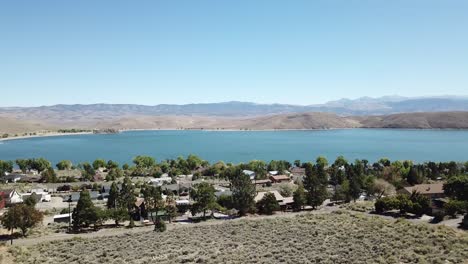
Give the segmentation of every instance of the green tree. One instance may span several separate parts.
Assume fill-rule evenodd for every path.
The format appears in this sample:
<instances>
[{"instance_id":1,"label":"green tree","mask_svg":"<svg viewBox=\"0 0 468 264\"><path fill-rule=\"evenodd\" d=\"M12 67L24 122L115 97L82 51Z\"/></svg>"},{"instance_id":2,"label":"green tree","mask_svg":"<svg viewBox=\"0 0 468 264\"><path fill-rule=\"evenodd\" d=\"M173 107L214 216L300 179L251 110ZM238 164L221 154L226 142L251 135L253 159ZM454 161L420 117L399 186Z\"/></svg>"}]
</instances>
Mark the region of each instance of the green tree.
<instances>
[{"instance_id":1,"label":"green tree","mask_svg":"<svg viewBox=\"0 0 468 264\"><path fill-rule=\"evenodd\" d=\"M168 214L169 222L171 222L176 218L178 213L177 207L176 205L176 201L173 194L171 192L166 198L166 202L165 209L167 216Z\"/></svg>"},{"instance_id":2,"label":"green tree","mask_svg":"<svg viewBox=\"0 0 468 264\"><path fill-rule=\"evenodd\" d=\"M212 210L217 207L215 192L213 185L206 182L201 183L196 185L194 189L193 188L191 192L191 196L195 202L192 207L192 214L196 214L203 211L203 218L206 218L206 210Z\"/></svg>"},{"instance_id":3,"label":"green tree","mask_svg":"<svg viewBox=\"0 0 468 264\"><path fill-rule=\"evenodd\" d=\"M306 171L306 175L304 179L304 186L307 191L308 202L314 209L318 206L320 206L327 197L327 192L326 188L327 180L326 175L324 172L324 166L323 168L324 163L318 164L315 166L310 163L306 163L305 166Z\"/></svg>"},{"instance_id":4,"label":"green tree","mask_svg":"<svg viewBox=\"0 0 468 264\"><path fill-rule=\"evenodd\" d=\"M109 191L109 195L108 197L107 204L106 204L108 209L115 208L117 207L117 204L119 200L119 190L117 184L114 182L113 182Z\"/></svg>"},{"instance_id":5,"label":"green tree","mask_svg":"<svg viewBox=\"0 0 468 264\"><path fill-rule=\"evenodd\" d=\"M235 209L237 209L240 216L244 216L249 212L255 210L255 202L254 200L256 193L255 187L252 183L249 176L244 174L240 168L235 168L231 169L226 169L230 171L224 174L229 177L231 185L232 196L234 203Z\"/></svg>"},{"instance_id":6,"label":"green tree","mask_svg":"<svg viewBox=\"0 0 468 264\"><path fill-rule=\"evenodd\" d=\"M57 183L58 181L57 175L52 167L49 167L49 168L42 172L41 175L42 176L41 178L43 182L52 183Z\"/></svg>"},{"instance_id":7,"label":"green tree","mask_svg":"<svg viewBox=\"0 0 468 264\"><path fill-rule=\"evenodd\" d=\"M443 187L444 191L445 194L455 200L468 201L468 175L464 175L454 176L449 178Z\"/></svg>"},{"instance_id":8,"label":"green tree","mask_svg":"<svg viewBox=\"0 0 468 264\"><path fill-rule=\"evenodd\" d=\"M5 175L5 173L9 173L12 172L13 168L13 162L11 161L6 161L0 160L0 177Z\"/></svg>"},{"instance_id":9,"label":"green tree","mask_svg":"<svg viewBox=\"0 0 468 264\"><path fill-rule=\"evenodd\" d=\"M95 171L91 164L90 164L87 162L80 164L80 166L82 169L82 176L84 179L89 181L90 180L94 177L95 173Z\"/></svg>"},{"instance_id":10,"label":"green tree","mask_svg":"<svg viewBox=\"0 0 468 264\"><path fill-rule=\"evenodd\" d=\"M2 222L2 225L9 230L13 231L13 229L20 229L23 237L26 236L28 229L35 227L38 224L42 222L43 218L43 214L37 210L30 206L23 204L13 205L1 218Z\"/></svg>"},{"instance_id":11,"label":"green tree","mask_svg":"<svg viewBox=\"0 0 468 264\"><path fill-rule=\"evenodd\" d=\"M113 168L109 170L108 174L106 176L106 181L115 181L115 180L124 176L124 172L120 168L116 167L118 168Z\"/></svg>"},{"instance_id":12,"label":"green tree","mask_svg":"<svg viewBox=\"0 0 468 264\"><path fill-rule=\"evenodd\" d=\"M119 168L119 164L117 162L110 160L107 163L106 168L109 170Z\"/></svg>"},{"instance_id":13,"label":"green tree","mask_svg":"<svg viewBox=\"0 0 468 264\"><path fill-rule=\"evenodd\" d=\"M119 226L120 223L125 221L129 219L129 215L126 209L122 208L114 208L116 207L108 209L108 214L109 218L114 220L116 226Z\"/></svg>"},{"instance_id":14,"label":"green tree","mask_svg":"<svg viewBox=\"0 0 468 264\"><path fill-rule=\"evenodd\" d=\"M293 196L294 205L293 203L294 210L298 210L296 211L302 210L307 201L307 197L305 191L305 190L302 184L299 184L298 188L294 191Z\"/></svg>"},{"instance_id":15,"label":"green tree","mask_svg":"<svg viewBox=\"0 0 468 264\"><path fill-rule=\"evenodd\" d=\"M202 165L203 161L202 159L195 155L192 155L192 154L187 157L187 164L190 170L192 170L192 171L196 169Z\"/></svg>"},{"instance_id":16,"label":"green tree","mask_svg":"<svg viewBox=\"0 0 468 264\"><path fill-rule=\"evenodd\" d=\"M70 170L72 166L72 162L69 160L64 160L60 161L60 162L56 164L57 169L62 170Z\"/></svg>"},{"instance_id":17,"label":"green tree","mask_svg":"<svg viewBox=\"0 0 468 264\"><path fill-rule=\"evenodd\" d=\"M23 203L26 205L31 207L34 208L37 202L36 201L32 195L29 196L25 199L24 199Z\"/></svg>"},{"instance_id":18,"label":"green tree","mask_svg":"<svg viewBox=\"0 0 468 264\"><path fill-rule=\"evenodd\" d=\"M30 160L26 159L16 159L15 163L16 163L22 172L25 173L30 169Z\"/></svg>"},{"instance_id":19,"label":"green tree","mask_svg":"<svg viewBox=\"0 0 468 264\"><path fill-rule=\"evenodd\" d=\"M294 162L294 166L297 167L301 167L301 161L299 160L295 160Z\"/></svg>"},{"instance_id":20,"label":"green tree","mask_svg":"<svg viewBox=\"0 0 468 264\"><path fill-rule=\"evenodd\" d=\"M141 190L145 200L146 210L150 213L150 217L154 224L154 231L163 231L165 230L165 226L160 218L159 212L165 209L165 203L162 197L162 193L161 188L151 185L147 185ZM164 230L161 230L162 225L164 225Z\"/></svg>"},{"instance_id":21,"label":"green tree","mask_svg":"<svg viewBox=\"0 0 468 264\"><path fill-rule=\"evenodd\" d=\"M274 211L278 211L280 208L278 201L277 201L275 196L273 193L267 192L264 196L257 204L257 209L260 214L266 214L270 215L274 213Z\"/></svg>"},{"instance_id":22,"label":"green tree","mask_svg":"<svg viewBox=\"0 0 468 264\"><path fill-rule=\"evenodd\" d=\"M33 159L29 162L31 162L30 167L31 165L31 169L37 170L40 173L52 167L50 162L47 160L43 158L39 158L37 159Z\"/></svg>"},{"instance_id":23,"label":"green tree","mask_svg":"<svg viewBox=\"0 0 468 264\"><path fill-rule=\"evenodd\" d=\"M124 208L126 209L129 215L133 215L136 199L135 192L135 188L129 177L125 177L121 186L120 194L118 203Z\"/></svg>"},{"instance_id":24,"label":"green tree","mask_svg":"<svg viewBox=\"0 0 468 264\"><path fill-rule=\"evenodd\" d=\"M93 165L94 170L98 170L100 168L105 168L107 165L105 160L101 159L97 159L93 162L92 167Z\"/></svg>"},{"instance_id":25,"label":"green tree","mask_svg":"<svg viewBox=\"0 0 468 264\"><path fill-rule=\"evenodd\" d=\"M73 224L73 230L77 231L84 227L88 227L92 224L97 224L99 216L92 201L89 193L86 189L80 192L80 197L77 204L76 209L75 207L72 214Z\"/></svg>"},{"instance_id":26,"label":"green tree","mask_svg":"<svg viewBox=\"0 0 468 264\"><path fill-rule=\"evenodd\" d=\"M133 161L136 166L144 169L148 169L156 165L156 162L154 158L147 156L136 156Z\"/></svg>"}]
</instances>

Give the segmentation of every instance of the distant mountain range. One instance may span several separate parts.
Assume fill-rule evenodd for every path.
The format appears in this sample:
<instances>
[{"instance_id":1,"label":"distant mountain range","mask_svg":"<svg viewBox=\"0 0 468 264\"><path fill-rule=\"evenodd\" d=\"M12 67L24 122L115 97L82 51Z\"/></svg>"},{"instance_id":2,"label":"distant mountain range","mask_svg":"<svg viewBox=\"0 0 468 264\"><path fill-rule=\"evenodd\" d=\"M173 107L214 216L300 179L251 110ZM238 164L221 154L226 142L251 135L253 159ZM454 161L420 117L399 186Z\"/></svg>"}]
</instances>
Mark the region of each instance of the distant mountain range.
<instances>
[{"instance_id":1,"label":"distant mountain range","mask_svg":"<svg viewBox=\"0 0 468 264\"><path fill-rule=\"evenodd\" d=\"M468 97L437 97L409 98L394 96L387 96L379 98L364 97L357 99L343 99L319 105L304 106L281 104L259 104L243 102L235 102L177 105L158 105L152 106L125 104L58 105L35 107L14 107L0 108L0 133L18 133L42 130L52 130L62 128L90 128L143 129L318 129L368 127L377 128L457 128L468 129Z\"/></svg>"},{"instance_id":2,"label":"distant mountain range","mask_svg":"<svg viewBox=\"0 0 468 264\"><path fill-rule=\"evenodd\" d=\"M84 115L113 117L117 116L140 115L162 116L171 115L206 116L233 117L242 117L272 115L292 113L321 112L334 113L341 116L368 115L384 115L400 113L456 111L468 111L468 97L458 97L454 96L409 98L397 96L387 96L378 98L364 97L356 99L344 99L328 102L324 104L303 106L299 105L279 104L260 104L234 101L230 102L214 103L188 104L183 105L163 104L153 106L130 104L121 104L59 105L35 107L8 107L0 108L0 116L11 115L22 118L29 117L29 119L41 119L45 117L55 119L79 118Z\"/></svg>"}]
</instances>

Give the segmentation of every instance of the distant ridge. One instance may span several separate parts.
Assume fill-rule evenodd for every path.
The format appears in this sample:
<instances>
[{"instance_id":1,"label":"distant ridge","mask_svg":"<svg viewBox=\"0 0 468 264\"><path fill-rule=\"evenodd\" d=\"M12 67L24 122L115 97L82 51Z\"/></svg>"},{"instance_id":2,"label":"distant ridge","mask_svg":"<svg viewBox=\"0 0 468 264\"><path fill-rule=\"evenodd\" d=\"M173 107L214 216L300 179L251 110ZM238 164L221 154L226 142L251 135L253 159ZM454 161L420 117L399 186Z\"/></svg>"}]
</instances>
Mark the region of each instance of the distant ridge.
<instances>
[{"instance_id":1,"label":"distant ridge","mask_svg":"<svg viewBox=\"0 0 468 264\"><path fill-rule=\"evenodd\" d=\"M34 107L16 107L0 108L0 133L13 133L32 132L40 130L71 129L69 128L84 129L219 129L319 129L364 127L375 128L419 128L423 129L440 128L468 129L468 98L464 97L418 98L407 98L395 96L388 96L380 98L363 97L354 100L344 99L320 105L301 106L282 104L261 104L231 101L233 102L178 105L167 104L151 106L128 104L119 104L61 105Z\"/></svg>"},{"instance_id":2,"label":"distant ridge","mask_svg":"<svg viewBox=\"0 0 468 264\"><path fill-rule=\"evenodd\" d=\"M328 102L324 104L306 106L285 104L262 104L234 101L218 103L208 103L177 105L171 104L162 104L153 106L132 104L93 104L85 105L81 104L67 105L62 104L50 106L32 107L8 107L0 108L0 116L24 119L28 118L33 119L48 119L57 120L74 118L79 119L81 115L90 115L99 118L103 116L110 117L121 117L131 115L158 115L162 116L171 115L204 116L233 117L247 117L294 113L317 112L334 113L341 116L382 115L417 112L464 111L468 111L468 97L445 96L437 97L425 97L411 98L396 96L385 96L379 98L363 97L356 99L344 99Z\"/></svg>"}]
</instances>

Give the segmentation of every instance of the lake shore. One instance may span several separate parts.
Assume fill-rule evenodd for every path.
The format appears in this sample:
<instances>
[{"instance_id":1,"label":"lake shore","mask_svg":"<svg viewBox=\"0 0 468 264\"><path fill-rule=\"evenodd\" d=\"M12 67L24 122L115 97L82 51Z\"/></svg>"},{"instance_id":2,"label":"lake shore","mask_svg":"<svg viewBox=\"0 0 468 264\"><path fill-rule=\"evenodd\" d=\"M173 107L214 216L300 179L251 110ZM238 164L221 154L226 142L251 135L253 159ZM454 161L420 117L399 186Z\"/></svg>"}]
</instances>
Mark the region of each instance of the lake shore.
<instances>
[{"instance_id":1,"label":"lake shore","mask_svg":"<svg viewBox=\"0 0 468 264\"><path fill-rule=\"evenodd\" d=\"M51 133L46 133L33 135L21 136L4 138L0 138L0 142L5 141L17 140L34 138L51 137L69 136L78 135L89 135L94 133L92 132L84 132L70 133L50 132Z\"/></svg>"}]
</instances>

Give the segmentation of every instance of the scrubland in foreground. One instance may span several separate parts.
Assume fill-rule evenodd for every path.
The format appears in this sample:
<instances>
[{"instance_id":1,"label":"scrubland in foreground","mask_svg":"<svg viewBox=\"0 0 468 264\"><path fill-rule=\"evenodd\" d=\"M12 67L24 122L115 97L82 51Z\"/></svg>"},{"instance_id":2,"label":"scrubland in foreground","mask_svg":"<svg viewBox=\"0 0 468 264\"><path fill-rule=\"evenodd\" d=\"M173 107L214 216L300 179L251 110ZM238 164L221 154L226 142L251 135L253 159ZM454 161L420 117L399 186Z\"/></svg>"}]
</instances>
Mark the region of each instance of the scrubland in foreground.
<instances>
[{"instance_id":1,"label":"scrubland in foreground","mask_svg":"<svg viewBox=\"0 0 468 264\"><path fill-rule=\"evenodd\" d=\"M378 217L370 217L362 214L339 211L327 214L305 214L294 217L276 217L264 219L232 221L219 224L206 224L191 226L180 226L164 233L155 232L89 239L74 239L41 244L26 248L14 247L9 251L17 258L16 263L255 263L410 263L462 263L468 259L468 235L442 226L435 227L425 224L413 224L403 220L392 221Z\"/></svg>"}]
</instances>

